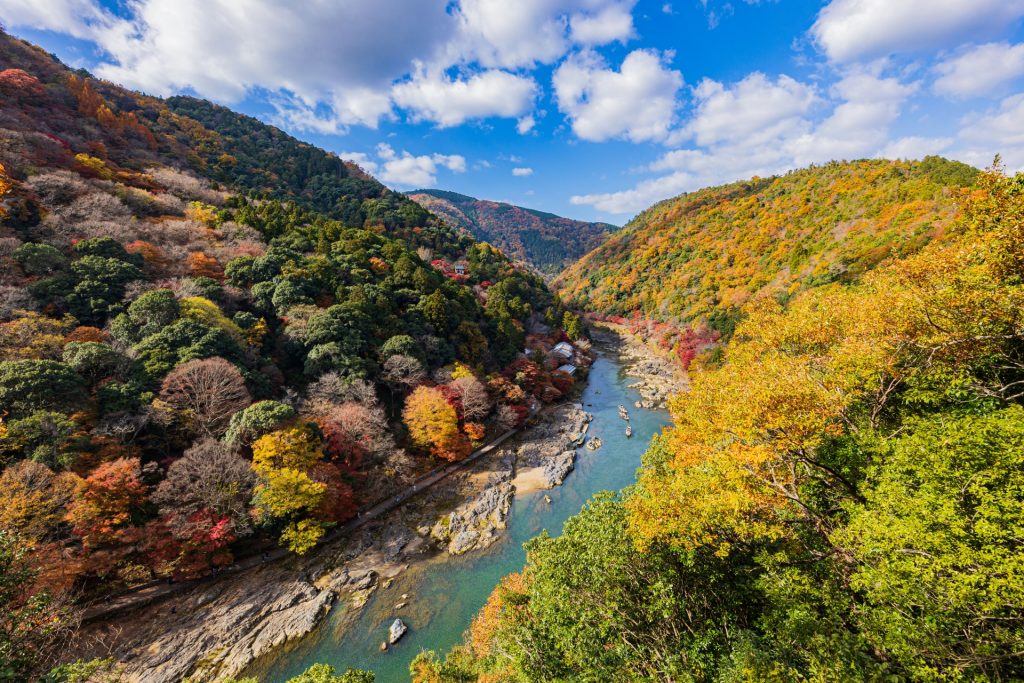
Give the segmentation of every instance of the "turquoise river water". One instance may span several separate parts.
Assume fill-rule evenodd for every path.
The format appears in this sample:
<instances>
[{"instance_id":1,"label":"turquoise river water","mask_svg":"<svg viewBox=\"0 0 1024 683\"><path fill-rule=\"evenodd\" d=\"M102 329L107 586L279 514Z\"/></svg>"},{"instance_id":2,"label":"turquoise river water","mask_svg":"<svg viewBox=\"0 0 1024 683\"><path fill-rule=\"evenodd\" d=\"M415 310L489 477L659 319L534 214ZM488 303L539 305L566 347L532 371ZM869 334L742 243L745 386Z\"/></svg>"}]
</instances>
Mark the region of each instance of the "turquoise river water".
<instances>
[{"instance_id":1,"label":"turquoise river water","mask_svg":"<svg viewBox=\"0 0 1024 683\"><path fill-rule=\"evenodd\" d=\"M575 469L560 488L515 497L504 537L489 548L460 557L441 556L416 565L398 577L390 587L376 591L354 623L345 618L345 603L338 604L318 631L249 673L269 683L282 683L317 662L328 662L341 672L350 667L375 671L378 683L401 683L409 681L408 665L422 649L442 653L461 641L461 636L502 576L521 569L526 559L522 544L545 529L558 535L566 519L576 513L594 493L604 490L619 490L633 483L640 459L652 436L669 423L667 412L632 408L639 396L629 385L615 356L598 355L582 397L585 409L595 415L588 434L602 438L603 446L595 452L580 447ZM409 633L386 653L378 649L393 618L400 617L409 625ZM629 408L634 433L631 439L624 436L625 424L616 411L621 403ZM409 605L398 611L393 610L405 592L409 595ZM552 502L543 501L546 493Z\"/></svg>"}]
</instances>

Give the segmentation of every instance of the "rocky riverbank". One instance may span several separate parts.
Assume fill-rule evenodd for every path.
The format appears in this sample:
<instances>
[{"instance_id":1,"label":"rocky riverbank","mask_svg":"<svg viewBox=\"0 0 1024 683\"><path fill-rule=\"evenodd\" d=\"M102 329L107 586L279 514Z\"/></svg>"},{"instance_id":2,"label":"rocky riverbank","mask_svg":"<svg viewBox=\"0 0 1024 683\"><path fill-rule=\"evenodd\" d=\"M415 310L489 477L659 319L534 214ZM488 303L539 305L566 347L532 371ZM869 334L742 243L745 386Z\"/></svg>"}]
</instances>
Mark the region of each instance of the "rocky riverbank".
<instances>
[{"instance_id":1,"label":"rocky riverbank","mask_svg":"<svg viewBox=\"0 0 1024 683\"><path fill-rule=\"evenodd\" d=\"M606 351L618 354L626 375L638 379L629 386L641 393L641 399L637 401L634 408L666 408L667 399L672 395L688 388L688 378L686 372L675 359L661 349L653 348L621 326L598 322L595 327L594 341Z\"/></svg>"},{"instance_id":2,"label":"rocky riverbank","mask_svg":"<svg viewBox=\"0 0 1024 683\"><path fill-rule=\"evenodd\" d=\"M588 416L577 403L559 405L540 414L535 424L517 441L499 450L484 472L467 471L468 477L464 502L429 526L418 528L420 534L431 539L450 554L461 554L468 551L485 548L497 540L506 523L513 496L541 488L552 488L561 484L574 466L577 448L588 421ZM482 490L473 493L478 478L484 478Z\"/></svg>"},{"instance_id":3,"label":"rocky riverbank","mask_svg":"<svg viewBox=\"0 0 1024 683\"><path fill-rule=\"evenodd\" d=\"M512 440L445 479L392 512L359 528L351 537L320 548L307 557L293 557L199 585L162 602L140 608L108 622L97 622L83 627L73 657L112 657L123 663L128 680L157 683L173 683L188 677L197 683L237 674L261 657L317 628L331 609L344 609L354 617L373 593L413 566L442 552L457 554L485 548L501 537L514 493L558 486L573 468L577 446L582 442L590 419L579 404L571 403L550 408L535 417L535 423Z\"/></svg>"}]
</instances>

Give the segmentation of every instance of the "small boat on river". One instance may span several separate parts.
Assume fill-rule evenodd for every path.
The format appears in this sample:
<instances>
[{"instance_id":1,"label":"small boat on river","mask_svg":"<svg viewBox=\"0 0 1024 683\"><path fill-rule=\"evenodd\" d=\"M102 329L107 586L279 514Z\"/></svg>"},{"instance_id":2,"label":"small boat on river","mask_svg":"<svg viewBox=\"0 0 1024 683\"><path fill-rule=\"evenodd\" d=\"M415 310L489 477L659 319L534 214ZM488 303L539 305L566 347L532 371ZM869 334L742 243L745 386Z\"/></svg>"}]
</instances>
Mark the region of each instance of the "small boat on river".
<instances>
[{"instance_id":1,"label":"small boat on river","mask_svg":"<svg viewBox=\"0 0 1024 683\"><path fill-rule=\"evenodd\" d=\"M633 432L632 427L628 424L625 430L625 436L628 438L632 436Z\"/></svg>"}]
</instances>

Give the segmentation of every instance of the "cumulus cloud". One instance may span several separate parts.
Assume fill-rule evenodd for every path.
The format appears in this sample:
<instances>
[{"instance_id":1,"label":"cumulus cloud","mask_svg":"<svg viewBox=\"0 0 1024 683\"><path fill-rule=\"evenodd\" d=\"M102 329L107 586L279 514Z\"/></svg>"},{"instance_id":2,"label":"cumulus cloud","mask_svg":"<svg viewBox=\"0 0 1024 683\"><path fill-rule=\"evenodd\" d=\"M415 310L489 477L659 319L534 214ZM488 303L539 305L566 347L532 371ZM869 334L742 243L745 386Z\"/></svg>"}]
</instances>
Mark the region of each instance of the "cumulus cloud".
<instances>
[{"instance_id":1,"label":"cumulus cloud","mask_svg":"<svg viewBox=\"0 0 1024 683\"><path fill-rule=\"evenodd\" d=\"M536 119L531 115L520 118L517 122L516 129L519 134L524 135L533 130L536 124Z\"/></svg>"},{"instance_id":2,"label":"cumulus cloud","mask_svg":"<svg viewBox=\"0 0 1024 683\"><path fill-rule=\"evenodd\" d=\"M997 42L975 46L955 57L950 58L937 65L934 70L937 75L933 88L936 93L954 98L961 99L987 95L1024 75L1024 44L1011 45L1005 42Z\"/></svg>"},{"instance_id":3,"label":"cumulus cloud","mask_svg":"<svg viewBox=\"0 0 1024 683\"><path fill-rule=\"evenodd\" d=\"M191 90L203 96L233 104L257 89L271 93L281 123L320 132L343 132L352 124L374 127L397 106L408 108L413 118L451 127L473 118L516 117L524 128L537 91L533 78L507 70L556 62L573 49L629 40L635 33L631 14L636 0L464 0L451 3L403 0L282 3L275 0L131 0L120 15L109 11L97 0L0 0L0 18L10 26L26 26L64 33L95 42L103 58L93 71L104 78L159 95Z\"/></svg>"},{"instance_id":4,"label":"cumulus cloud","mask_svg":"<svg viewBox=\"0 0 1024 683\"><path fill-rule=\"evenodd\" d=\"M528 167L517 167L512 169L512 175L518 177L524 177L529 176L533 174L533 169Z\"/></svg>"},{"instance_id":5,"label":"cumulus cloud","mask_svg":"<svg viewBox=\"0 0 1024 683\"><path fill-rule=\"evenodd\" d=\"M666 140L676 118L676 95L683 83L682 74L667 66L664 56L654 51L641 49L629 52L618 71L607 67L601 58L592 52L575 55L558 67L552 78L559 109L570 118L573 131L582 139L593 141L623 138L636 142Z\"/></svg>"},{"instance_id":6,"label":"cumulus cloud","mask_svg":"<svg viewBox=\"0 0 1024 683\"><path fill-rule=\"evenodd\" d=\"M634 34L631 12L636 0L494 0L461 0L455 10L460 29L458 38L451 47L462 59L479 61L485 67L508 68L531 67L538 63L552 63L567 53L573 44L593 45L626 40Z\"/></svg>"},{"instance_id":7,"label":"cumulus cloud","mask_svg":"<svg viewBox=\"0 0 1024 683\"><path fill-rule=\"evenodd\" d=\"M887 141L891 124L898 118L907 99L918 90L917 84L906 84L895 78L884 78L865 71L857 71L844 77L832 87L832 92L841 101L827 118L818 125L812 133L801 136L791 143L793 158L797 166L829 161L835 159L848 159L869 156Z\"/></svg>"},{"instance_id":8,"label":"cumulus cloud","mask_svg":"<svg viewBox=\"0 0 1024 683\"><path fill-rule=\"evenodd\" d=\"M89 39L116 23L116 18L99 7L91 0L1 0L0 5L0 16L10 25L66 33L78 38Z\"/></svg>"},{"instance_id":9,"label":"cumulus cloud","mask_svg":"<svg viewBox=\"0 0 1024 683\"><path fill-rule=\"evenodd\" d=\"M699 145L711 145L732 140L743 139L752 144L788 133L803 124L803 118L818 100L814 88L783 75L773 81L762 73L754 72L732 87L727 87L716 81L705 79L694 90L697 112L681 133L683 137L694 139Z\"/></svg>"},{"instance_id":10,"label":"cumulus cloud","mask_svg":"<svg viewBox=\"0 0 1024 683\"><path fill-rule=\"evenodd\" d=\"M819 14L810 32L815 43L835 62L849 62L887 56L891 54L943 48L979 38L1002 34L1024 15L1024 0L832 0Z\"/></svg>"},{"instance_id":11,"label":"cumulus cloud","mask_svg":"<svg viewBox=\"0 0 1024 683\"><path fill-rule=\"evenodd\" d=\"M757 72L730 86L707 80L696 87L694 114L680 130L682 138L693 140L698 147L669 151L649 165L646 171L659 174L623 191L572 196L570 202L617 214L635 213L655 202L680 193L741 178L772 175L812 163L873 156L886 146L892 123L898 118L906 101L917 89L916 85L860 70L849 73L823 95L811 86L782 75L774 81ZM901 147L891 150L908 154L933 153L949 145L949 141L931 139L928 144L923 140L905 139ZM814 120L812 110L827 105L825 118Z\"/></svg>"},{"instance_id":12,"label":"cumulus cloud","mask_svg":"<svg viewBox=\"0 0 1024 683\"><path fill-rule=\"evenodd\" d=\"M484 118L489 116L512 117L520 116L532 109L537 87L532 78L497 70L488 70L465 79L452 79L443 74L418 73L413 79L396 85L391 93L396 104L411 111L414 119L432 121L443 127L460 125L469 119Z\"/></svg>"},{"instance_id":13,"label":"cumulus cloud","mask_svg":"<svg viewBox=\"0 0 1024 683\"><path fill-rule=\"evenodd\" d=\"M625 43L627 39L635 37L631 11L633 3L620 3L609 5L592 14L574 14L570 23L572 40L582 45L601 45L617 41Z\"/></svg>"},{"instance_id":14,"label":"cumulus cloud","mask_svg":"<svg viewBox=\"0 0 1024 683\"><path fill-rule=\"evenodd\" d=\"M437 153L417 156L405 150L398 152L386 143L380 143L375 150L375 156L362 152L344 152L338 155L344 159L354 162L389 186L405 189L437 185L437 172L443 169L462 174L466 169L466 159L460 155L446 155Z\"/></svg>"}]
</instances>

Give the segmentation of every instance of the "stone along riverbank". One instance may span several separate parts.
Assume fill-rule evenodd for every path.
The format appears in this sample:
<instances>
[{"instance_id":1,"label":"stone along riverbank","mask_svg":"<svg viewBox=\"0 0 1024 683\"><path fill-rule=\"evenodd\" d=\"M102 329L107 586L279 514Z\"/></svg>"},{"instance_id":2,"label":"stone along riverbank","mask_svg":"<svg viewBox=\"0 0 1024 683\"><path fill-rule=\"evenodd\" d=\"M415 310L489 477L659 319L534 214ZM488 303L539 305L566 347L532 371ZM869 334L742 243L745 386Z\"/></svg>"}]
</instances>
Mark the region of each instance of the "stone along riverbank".
<instances>
[{"instance_id":1,"label":"stone along riverbank","mask_svg":"<svg viewBox=\"0 0 1024 683\"><path fill-rule=\"evenodd\" d=\"M408 662L422 647L442 647L456 639L502 574L521 568L521 543L544 527L555 529L595 491L629 484L649 436L665 422L663 413L633 410L634 439L625 440L622 420L605 417L603 408L642 399L619 371L618 350L613 339L603 343L581 403L558 405L539 414L534 424L509 441L390 512L304 558L293 557L198 585L167 600L83 628L76 656L113 657L124 663L130 679L158 683L182 680L207 681L249 670L272 682L299 672L291 663L321 661L380 670L380 681L403 680ZM379 647L395 617L401 617L411 630L388 654L380 654ZM606 445L595 453L577 447L588 432L600 436ZM579 472L546 499L540 490L559 485L576 465ZM457 586L439 589L437 580L458 580Z\"/></svg>"},{"instance_id":2,"label":"stone along riverbank","mask_svg":"<svg viewBox=\"0 0 1024 683\"><path fill-rule=\"evenodd\" d=\"M271 562L194 585L160 601L89 623L81 630L74 656L113 657L123 663L128 679L158 683L183 680L206 681L237 673L259 657L314 630L332 610L354 615L379 588L390 585L400 574L440 553L456 555L488 546L501 536L515 492L558 486L574 465L576 445L588 427L589 416L577 402L546 408L517 436L460 470L421 492L401 506L360 527L349 536L319 548L310 555Z\"/></svg>"},{"instance_id":3,"label":"stone along riverbank","mask_svg":"<svg viewBox=\"0 0 1024 683\"><path fill-rule=\"evenodd\" d=\"M461 635L502 576L521 569L526 559L522 544L545 529L557 535L566 519L576 512L598 490L616 490L633 483L640 458L651 437L668 422L663 410L638 410L631 406L643 397L632 385L640 378L627 376L619 359L620 342L602 335L598 358L591 369L589 383L582 396L583 410L593 415L585 437L597 437L604 443L597 451L575 448L575 467L560 487L542 491L537 486L555 482L561 471L547 481L548 464L558 461L563 452L554 433L572 437L576 427L566 429L565 416L549 422L512 447L518 464L511 479L514 495L501 523L508 528L494 534L481 534L486 548L477 543L472 550L456 555L432 552L409 564L408 569L389 580L382 573L359 608L342 600L314 633L270 654L245 671L270 683L283 682L316 662L328 662L340 670L351 667L373 670L381 683L408 681L408 664L423 649L446 650L460 640ZM410 628L398 644L381 653L380 644L396 617ZM489 494L483 493L473 500L452 508L458 529L481 514L470 510ZM491 486L483 491L501 489L508 482L505 465L466 476L486 477ZM629 407L633 437L625 437L625 421L618 416L619 404ZM451 551L453 537L449 535L447 549Z\"/></svg>"}]
</instances>

